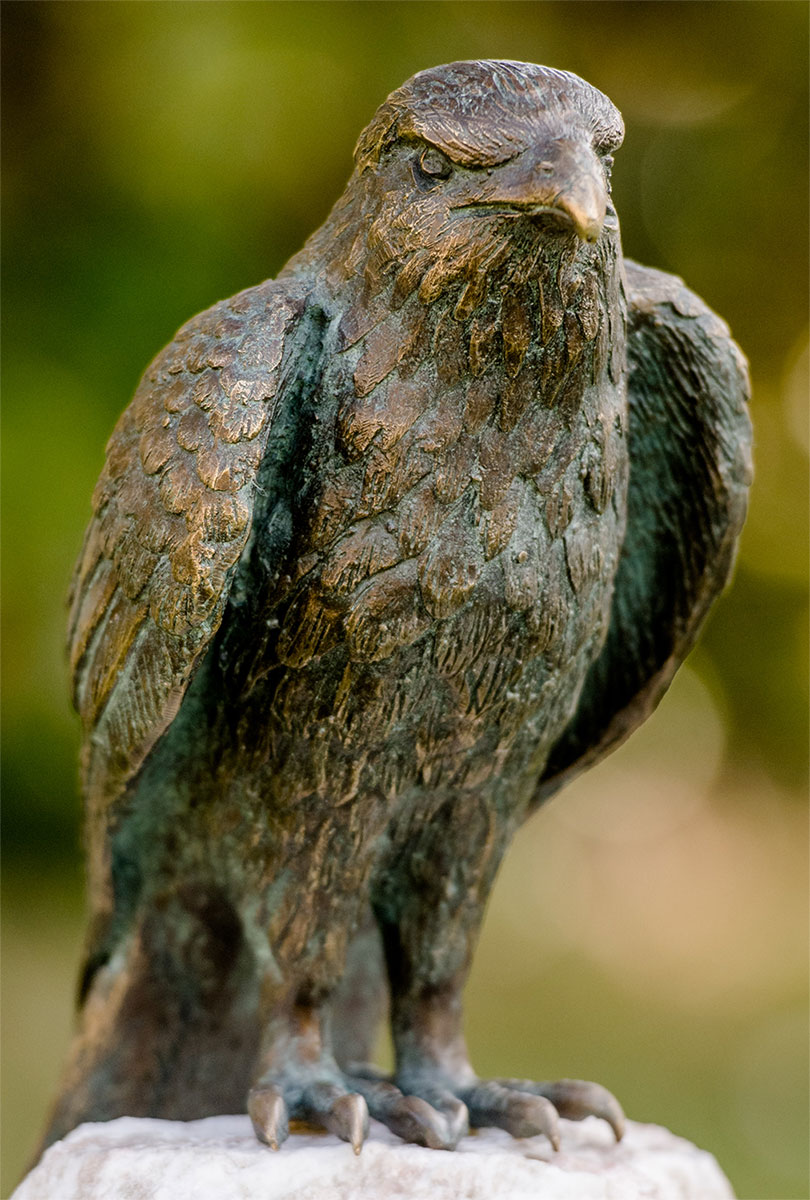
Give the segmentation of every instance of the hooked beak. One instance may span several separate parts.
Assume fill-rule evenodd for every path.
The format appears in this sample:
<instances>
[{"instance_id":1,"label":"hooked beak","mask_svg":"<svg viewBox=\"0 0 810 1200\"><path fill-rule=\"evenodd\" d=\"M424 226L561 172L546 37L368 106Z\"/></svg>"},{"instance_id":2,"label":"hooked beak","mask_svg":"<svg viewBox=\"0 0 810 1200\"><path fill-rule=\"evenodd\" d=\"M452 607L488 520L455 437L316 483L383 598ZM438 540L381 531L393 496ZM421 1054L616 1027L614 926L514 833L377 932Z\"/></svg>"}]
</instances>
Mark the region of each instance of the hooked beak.
<instances>
[{"instance_id":1,"label":"hooked beak","mask_svg":"<svg viewBox=\"0 0 810 1200\"><path fill-rule=\"evenodd\" d=\"M583 242L593 243L598 239L604 226L608 200L603 171L598 159L590 147L572 139L559 138L526 151L514 159L495 168L473 204L466 204L464 208L484 208L507 213L548 216L572 228Z\"/></svg>"}]
</instances>

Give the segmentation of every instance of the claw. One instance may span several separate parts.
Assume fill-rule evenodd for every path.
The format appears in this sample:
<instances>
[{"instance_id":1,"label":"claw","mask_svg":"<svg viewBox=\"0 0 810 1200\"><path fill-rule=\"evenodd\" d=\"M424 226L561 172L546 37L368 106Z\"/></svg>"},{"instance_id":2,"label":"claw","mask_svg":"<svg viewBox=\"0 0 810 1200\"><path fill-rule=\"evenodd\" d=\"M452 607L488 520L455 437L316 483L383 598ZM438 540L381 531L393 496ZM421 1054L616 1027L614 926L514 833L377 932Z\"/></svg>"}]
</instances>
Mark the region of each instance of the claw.
<instances>
[{"instance_id":1,"label":"claw","mask_svg":"<svg viewBox=\"0 0 810 1200\"><path fill-rule=\"evenodd\" d=\"M472 1085L449 1091L444 1075L428 1071L407 1071L398 1076L396 1085L375 1068L362 1063L343 1075L343 1082L351 1091L365 1097L370 1113L403 1140L435 1149L453 1150L470 1127L500 1127L518 1139L545 1135L555 1152L561 1148L559 1117L576 1120L594 1115L608 1122L618 1142L624 1133L624 1116L618 1101L601 1085L584 1081L566 1079L554 1082L538 1082L517 1079L479 1080ZM340 1133L344 1137L358 1148L356 1140ZM328 1102L335 1104L332 1086ZM321 1112L327 1111L323 1096Z\"/></svg>"},{"instance_id":2,"label":"claw","mask_svg":"<svg viewBox=\"0 0 810 1200\"><path fill-rule=\"evenodd\" d=\"M557 1110L551 1102L543 1096L533 1094L508 1086L499 1080L479 1083L463 1093L470 1112L470 1121L474 1127L498 1127L504 1129L516 1138L526 1138L542 1134L546 1136L555 1151L559 1150L560 1140Z\"/></svg>"},{"instance_id":3,"label":"claw","mask_svg":"<svg viewBox=\"0 0 810 1200\"><path fill-rule=\"evenodd\" d=\"M248 1112L257 1138L277 1151L289 1135L289 1127L287 1107L281 1091L272 1086L258 1086L251 1089L247 1101Z\"/></svg>"},{"instance_id":4,"label":"claw","mask_svg":"<svg viewBox=\"0 0 810 1200\"><path fill-rule=\"evenodd\" d=\"M426 1101L416 1096L402 1096L388 1126L404 1140L433 1149L453 1150L466 1130L461 1131L448 1120L446 1115L436 1109Z\"/></svg>"},{"instance_id":5,"label":"claw","mask_svg":"<svg viewBox=\"0 0 810 1200\"><path fill-rule=\"evenodd\" d=\"M551 1102L540 1096L528 1096L513 1094L508 1103L504 1118L499 1124L516 1138L526 1138L542 1134L546 1136L555 1152L560 1150L560 1135L557 1111Z\"/></svg>"},{"instance_id":6,"label":"claw","mask_svg":"<svg viewBox=\"0 0 810 1200\"><path fill-rule=\"evenodd\" d=\"M607 1089L598 1084L586 1081L564 1079L548 1085L548 1090L543 1093L551 1102L562 1117L573 1120L580 1120L587 1116L592 1115L605 1120L613 1130L617 1142L623 1137L625 1120L623 1111L618 1101Z\"/></svg>"},{"instance_id":7,"label":"claw","mask_svg":"<svg viewBox=\"0 0 810 1200\"><path fill-rule=\"evenodd\" d=\"M350 1143L355 1155L359 1155L368 1132L369 1114L366 1101L362 1095L354 1093L340 1096L333 1100L329 1108L323 1115L324 1125L341 1139Z\"/></svg>"},{"instance_id":8,"label":"claw","mask_svg":"<svg viewBox=\"0 0 810 1200\"><path fill-rule=\"evenodd\" d=\"M376 1071L374 1077L365 1073L347 1077L347 1085L365 1097L372 1116L387 1126L392 1132L405 1141L433 1149L453 1150L468 1128L466 1107L448 1093L443 1093L445 1107L441 1108L418 1096L404 1095L400 1089Z\"/></svg>"},{"instance_id":9,"label":"claw","mask_svg":"<svg viewBox=\"0 0 810 1200\"><path fill-rule=\"evenodd\" d=\"M469 1133L470 1121L468 1109L463 1100L447 1090L437 1087L429 1089L420 1088L418 1096L409 1096L413 1100L421 1099L431 1111L437 1113L442 1120L444 1134L443 1149L454 1150L459 1141Z\"/></svg>"},{"instance_id":10,"label":"claw","mask_svg":"<svg viewBox=\"0 0 810 1200\"><path fill-rule=\"evenodd\" d=\"M503 1086L518 1091L544 1097L549 1100L561 1117L572 1120L581 1120L588 1116L595 1116L605 1120L610 1126L617 1141L621 1141L624 1131L625 1119L621 1106L614 1096L603 1086L589 1081L565 1079L559 1081L535 1083L531 1081L511 1080L499 1080Z\"/></svg>"}]
</instances>

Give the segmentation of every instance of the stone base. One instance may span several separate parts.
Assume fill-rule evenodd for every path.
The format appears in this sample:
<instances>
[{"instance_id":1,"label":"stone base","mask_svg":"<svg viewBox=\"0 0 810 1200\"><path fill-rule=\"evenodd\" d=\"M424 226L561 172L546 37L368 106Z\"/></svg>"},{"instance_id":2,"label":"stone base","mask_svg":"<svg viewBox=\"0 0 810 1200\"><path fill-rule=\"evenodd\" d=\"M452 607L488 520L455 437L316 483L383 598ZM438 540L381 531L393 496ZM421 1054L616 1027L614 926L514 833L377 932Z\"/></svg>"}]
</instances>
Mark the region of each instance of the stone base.
<instances>
[{"instance_id":1,"label":"stone base","mask_svg":"<svg viewBox=\"0 0 810 1200\"><path fill-rule=\"evenodd\" d=\"M617 1146L606 1124L592 1117L580 1123L561 1121L562 1149L555 1154L543 1136L519 1141L496 1129L465 1138L454 1153L403 1144L375 1121L360 1156L355 1157L348 1145L329 1134L295 1133L278 1153L258 1144L246 1116L210 1118L187 1123L131 1118L81 1126L49 1149L35 1169L22 1181L11 1200L234 1200L459 1200L539 1200L713 1200L734 1200L731 1187L712 1156L660 1127L628 1122L625 1138Z\"/></svg>"}]
</instances>

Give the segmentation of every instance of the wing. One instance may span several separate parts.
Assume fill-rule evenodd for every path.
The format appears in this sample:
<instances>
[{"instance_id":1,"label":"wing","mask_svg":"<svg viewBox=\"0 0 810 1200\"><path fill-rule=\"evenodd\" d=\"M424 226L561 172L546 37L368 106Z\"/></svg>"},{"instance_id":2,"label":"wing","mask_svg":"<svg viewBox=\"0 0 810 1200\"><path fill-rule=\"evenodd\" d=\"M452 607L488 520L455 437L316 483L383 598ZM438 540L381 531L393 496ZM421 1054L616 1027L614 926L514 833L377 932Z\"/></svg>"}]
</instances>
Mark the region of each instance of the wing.
<instances>
[{"instance_id":1,"label":"wing","mask_svg":"<svg viewBox=\"0 0 810 1200\"><path fill-rule=\"evenodd\" d=\"M75 703L84 724L84 781L92 820L104 811L133 775L176 714L195 667L222 620L230 584L250 532L256 476L282 395L296 372L295 335L305 303L271 281L217 305L189 322L149 368L108 442L106 462L92 500L94 511L74 577L70 601L69 642Z\"/></svg>"},{"instance_id":2,"label":"wing","mask_svg":"<svg viewBox=\"0 0 810 1200\"><path fill-rule=\"evenodd\" d=\"M749 386L745 360L724 323L675 277L627 261L629 316L628 360L629 442L630 467L627 528L617 575L606 643L587 676L575 716L552 751L535 798L538 803L622 742L653 711L694 642L711 603L727 583L744 517L751 474L751 428L747 410Z\"/></svg>"}]
</instances>

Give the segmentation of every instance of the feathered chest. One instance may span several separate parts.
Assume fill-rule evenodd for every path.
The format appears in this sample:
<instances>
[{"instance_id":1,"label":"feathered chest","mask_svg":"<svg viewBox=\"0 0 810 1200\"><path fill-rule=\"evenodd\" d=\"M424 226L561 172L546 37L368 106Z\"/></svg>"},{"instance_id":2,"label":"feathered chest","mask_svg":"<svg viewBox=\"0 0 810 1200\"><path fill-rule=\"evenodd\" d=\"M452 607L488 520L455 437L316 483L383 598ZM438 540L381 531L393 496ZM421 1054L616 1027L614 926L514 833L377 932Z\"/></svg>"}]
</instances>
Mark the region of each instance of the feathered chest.
<instances>
[{"instance_id":1,"label":"feathered chest","mask_svg":"<svg viewBox=\"0 0 810 1200\"><path fill-rule=\"evenodd\" d=\"M403 300L398 277L375 304L355 297L333 321L327 340L326 364L312 409L295 533L291 541L290 602L285 606L276 650L282 662L298 667L342 643L353 660L380 662L467 607L524 614L526 620L561 626L563 576L568 592L583 593L615 558L616 522L602 520L623 477L623 321L618 289L604 273L577 271L569 260L550 277L514 278L491 290L469 311L468 287L429 302L423 283Z\"/></svg>"}]
</instances>

